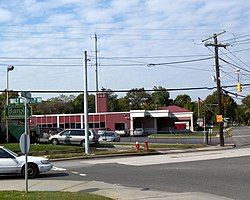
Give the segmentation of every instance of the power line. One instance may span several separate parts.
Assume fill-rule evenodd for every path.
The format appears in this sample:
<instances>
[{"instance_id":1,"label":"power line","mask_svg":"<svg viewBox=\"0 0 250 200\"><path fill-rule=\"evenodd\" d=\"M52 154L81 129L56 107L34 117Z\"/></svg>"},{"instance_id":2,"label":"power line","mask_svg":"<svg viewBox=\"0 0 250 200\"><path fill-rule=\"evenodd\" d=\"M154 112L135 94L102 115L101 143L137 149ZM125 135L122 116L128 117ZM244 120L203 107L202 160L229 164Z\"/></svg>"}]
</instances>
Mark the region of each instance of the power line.
<instances>
[{"instance_id":1,"label":"power line","mask_svg":"<svg viewBox=\"0 0 250 200\"><path fill-rule=\"evenodd\" d=\"M231 63L221 58L219 58L219 59L228 64L240 69L250 73L250 71L241 67Z\"/></svg>"},{"instance_id":2,"label":"power line","mask_svg":"<svg viewBox=\"0 0 250 200\"><path fill-rule=\"evenodd\" d=\"M208 57L206 58L196 59L190 60L186 60L173 62L159 63L152 63L148 64L148 67L151 67L159 65L166 65L179 64L192 62L196 62L200 61L207 60L214 58L215 57Z\"/></svg>"},{"instance_id":3,"label":"power line","mask_svg":"<svg viewBox=\"0 0 250 200\"><path fill-rule=\"evenodd\" d=\"M162 91L182 91L199 90L213 90L217 88L215 87L209 87L205 86L203 87L193 87L179 88L175 88L157 89L145 89L143 90L147 92ZM27 90L24 92L39 93L82 93L85 91L81 90ZM130 92L132 90L130 89L113 90L111 89L112 92L122 93L126 92ZM222 86L222 88L229 88L236 87L236 85L229 85L225 86ZM25 90L9 90L9 92L20 92ZM98 91L94 90L90 90L87 92L91 93L95 93ZM250 82L249 84L242 84L242 86L250 86ZM0 90L0 92L6 92L6 90ZM138 92L140 92L139 90Z\"/></svg>"}]
</instances>

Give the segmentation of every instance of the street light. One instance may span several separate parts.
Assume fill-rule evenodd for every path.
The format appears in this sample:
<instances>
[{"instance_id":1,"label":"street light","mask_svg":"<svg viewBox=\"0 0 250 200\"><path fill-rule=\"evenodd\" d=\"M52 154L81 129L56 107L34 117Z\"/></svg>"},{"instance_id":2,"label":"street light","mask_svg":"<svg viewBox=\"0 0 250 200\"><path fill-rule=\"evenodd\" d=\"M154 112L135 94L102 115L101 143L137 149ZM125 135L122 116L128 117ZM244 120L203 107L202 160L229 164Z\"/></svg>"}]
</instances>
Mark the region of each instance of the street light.
<instances>
[{"instance_id":1,"label":"street light","mask_svg":"<svg viewBox=\"0 0 250 200\"><path fill-rule=\"evenodd\" d=\"M14 70L14 66L12 65L8 65L6 73L6 105L8 110L9 99L8 99L9 83L9 71L13 71ZM6 115L6 141L9 142L9 136L8 123L8 119Z\"/></svg>"}]
</instances>

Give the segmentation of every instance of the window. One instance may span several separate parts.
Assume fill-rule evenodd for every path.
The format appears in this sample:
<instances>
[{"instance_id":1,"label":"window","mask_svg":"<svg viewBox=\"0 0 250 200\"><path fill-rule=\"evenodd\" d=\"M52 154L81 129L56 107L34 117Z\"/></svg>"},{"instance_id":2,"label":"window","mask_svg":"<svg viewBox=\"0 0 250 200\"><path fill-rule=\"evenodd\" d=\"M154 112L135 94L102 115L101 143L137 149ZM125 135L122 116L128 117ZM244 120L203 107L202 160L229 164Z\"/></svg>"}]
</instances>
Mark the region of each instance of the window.
<instances>
[{"instance_id":1,"label":"window","mask_svg":"<svg viewBox=\"0 0 250 200\"><path fill-rule=\"evenodd\" d=\"M69 135L69 131L65 131L60 134L63 136L68 136Z\"/></svg>"},{"instance_id":2,"label":"window","mask_svg":"<svg viewBox=\"0 0 250 200\"><path fill-rule=\"evenodd\" d=\"M12 158L13 156L4 150L2 149L0 149L0 158Z\"/></svg>"},{"instance_id":3,"label":"window","mask_svg":"<svg viewBox=\"0 0 250 200\"><path fill-rule=\"evenodd\" d=\"M80 130L71 130L70 133L71 136L83 136L84 135L84 131Z\"/></svg>"},{"instance_id":4,"label":"window","mask_svg":"<svg viewBox=\"0 0 250 200\"><path fill-rule=\"evenodd\" d=\"M125 123L115 123L115 130L125 130Z\"/></svg>"},{"instance_id":5,"label":"window","mask_svg":"<svg viewBox=\"0 0 250 200\"><path fill-rule=\"evenodd\" d=\"M105 122L100 122L100 128L105 128Z\"/></svg>"}]
</instances>

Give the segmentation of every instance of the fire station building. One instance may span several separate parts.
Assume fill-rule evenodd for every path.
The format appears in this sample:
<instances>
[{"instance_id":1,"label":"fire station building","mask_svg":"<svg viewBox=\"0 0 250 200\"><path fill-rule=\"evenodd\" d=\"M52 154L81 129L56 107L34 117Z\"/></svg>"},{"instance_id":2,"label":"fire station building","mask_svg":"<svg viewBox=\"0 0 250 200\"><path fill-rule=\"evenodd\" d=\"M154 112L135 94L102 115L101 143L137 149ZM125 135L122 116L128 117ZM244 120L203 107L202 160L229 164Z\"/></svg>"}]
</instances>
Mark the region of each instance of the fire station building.
<instances>
[{"instance_id":1,"label":"fire station building","mask_svg":"<svg viewBox=\"0 0 250 200\"><path fill-rule=\"evenodd\" d=\"M89 113L88 120L89 128L102 129L118 131L124 131L128 132L133 136L133 131L137 128L142 128L147 131L153 133L159 132L186 131L194 131L193 122L193 112L183 108L173 105L165 107L160 107L156 110L132 110L125 112L108 112L108 98L106 93L102 92L97 94L97 113ZM80 113L76 114L60 114L38 115L33 115L30 119L30 124L44 128L59 128L63 129L72 128L84 128L84 113Z\"/></svg>"}]
</instances>

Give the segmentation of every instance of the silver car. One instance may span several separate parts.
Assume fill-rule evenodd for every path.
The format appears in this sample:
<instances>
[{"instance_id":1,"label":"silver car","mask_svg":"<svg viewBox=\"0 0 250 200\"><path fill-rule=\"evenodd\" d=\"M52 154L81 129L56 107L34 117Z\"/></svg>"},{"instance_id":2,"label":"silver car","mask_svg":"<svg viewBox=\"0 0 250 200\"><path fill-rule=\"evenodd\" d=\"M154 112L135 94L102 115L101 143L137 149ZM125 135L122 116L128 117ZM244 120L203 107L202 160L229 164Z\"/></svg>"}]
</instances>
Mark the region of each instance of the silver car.
<instances>
[{"instance_id":1,"label":"silver car","mask_svg":"<svg viewBox=\"0 0 250 200\"><path fill-rule=\"evenodd\" d=\"M76 144L84 146L85 142L85 130L83 129L67 129L57 134L50 137L49 138L49 143L50 141L53 145L62 144ZM91 129L93 130L90 129L88 133L89 137L89 143L91 144L98 143L99 137L95 130Z\"/></svg>"},{"instance_id":2,"label":"silver car","mask_svg":"<svg viewBox=\"0 0 250 200\"><path fill-rule=\"evenodd\" d=\"M106 131L104 132L103 132L99 134L100 136L99 141L115 142L120 142L120 135L113 131Z\"/></svg>"},{"instance_id":3,"label":"silver car","mask_svg":"<svg viewBox=\"0 0 250 200\"><path fill-rule=\"evenodd\" d=\"M2 146L0 146L0 174L20 174L24 176L25 172L25 155L19 156L17 154L10 150ZM28 175L31 179L40 173L46 172L52 169L53 165L50 163L48 159L41 157L28 156Z\"/></svg>"}]
</instances>

